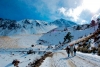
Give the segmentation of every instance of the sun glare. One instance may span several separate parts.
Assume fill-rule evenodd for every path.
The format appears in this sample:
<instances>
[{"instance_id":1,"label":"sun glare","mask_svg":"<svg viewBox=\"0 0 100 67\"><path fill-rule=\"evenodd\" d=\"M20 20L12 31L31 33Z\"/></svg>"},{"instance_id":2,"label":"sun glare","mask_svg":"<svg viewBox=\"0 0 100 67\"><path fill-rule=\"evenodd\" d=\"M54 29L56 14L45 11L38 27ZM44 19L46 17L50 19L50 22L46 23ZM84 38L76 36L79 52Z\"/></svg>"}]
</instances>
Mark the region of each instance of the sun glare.
<instances>
[{"instance_id":1,"label":"sun glare","mask_svg":"<svg viewBox=\"0 0 100 67\"><path fill-rule=\"evenodd\" d=\"M100 8L100 0L83 0L82 8L83 7L85 9L87 9L93 13L96 13Z\"/></svg>"}]
</instances>

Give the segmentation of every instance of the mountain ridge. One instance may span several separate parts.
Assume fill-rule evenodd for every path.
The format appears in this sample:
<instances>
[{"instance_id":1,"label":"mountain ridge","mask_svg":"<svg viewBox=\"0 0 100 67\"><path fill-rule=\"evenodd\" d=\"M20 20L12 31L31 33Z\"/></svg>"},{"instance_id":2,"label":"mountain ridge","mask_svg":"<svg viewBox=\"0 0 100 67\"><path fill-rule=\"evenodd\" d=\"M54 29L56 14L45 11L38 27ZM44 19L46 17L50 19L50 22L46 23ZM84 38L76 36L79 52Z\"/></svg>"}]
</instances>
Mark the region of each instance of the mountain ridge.
<instances>
[{"instance_id":1,"label":"mountain ridge","mask_svg":"<svg viewBox=\"0 0 100 67\"><path fill-rule=\"evenodd\" d=\"M24 34L33 34L42 33L46 33L51 30L58 27L64 27L62 26L66 27L70 27L74 25L76 25L76 23L63 19L59 19L54 21L54 22L51 23L53 24L44 21L38 20L28 19L24 19L20 21L6 19L0 18L0 31L1 31L0 35L3 36L15 35L19 34L17 35Z\"/></svg>"}]
</instances>

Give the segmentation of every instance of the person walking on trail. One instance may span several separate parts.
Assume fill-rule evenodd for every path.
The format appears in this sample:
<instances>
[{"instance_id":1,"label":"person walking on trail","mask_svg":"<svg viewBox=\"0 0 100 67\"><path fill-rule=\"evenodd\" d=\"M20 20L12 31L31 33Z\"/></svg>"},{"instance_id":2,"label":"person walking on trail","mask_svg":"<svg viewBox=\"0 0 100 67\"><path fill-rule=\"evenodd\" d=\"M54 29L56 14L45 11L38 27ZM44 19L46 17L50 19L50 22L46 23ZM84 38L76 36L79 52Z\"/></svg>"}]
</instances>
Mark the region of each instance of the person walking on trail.
<instances>
[{"instance_id":1,"label":"person walking on trail","mask_svg":"<svg viewBox=\"0 0 100 67\"><path fill-rule=\"evenodd\" d=\"M76 56L76 49L74 45L74 56Z\"/></svg>"},{"instance_id":2,"label":"person walking on trail","mask_svg":"<svg viewBox=\"0 0 100 67\"><path fill-rule=\"evenodd\" d=\"M71 44L70 47L71 56L73 57L73 53L74 47L73 49L73 44Z\"/></svg>"},{"instance_id":3,"label":"person walking on trail","mask_svg":"<svg viewBox=\"0 0 100 67\"><path fill-rule=\"evenodd\" d=\"M69 58L70 55L70 49L67 45L66 51L68 55Z\"/></svg>"}]
</instances>

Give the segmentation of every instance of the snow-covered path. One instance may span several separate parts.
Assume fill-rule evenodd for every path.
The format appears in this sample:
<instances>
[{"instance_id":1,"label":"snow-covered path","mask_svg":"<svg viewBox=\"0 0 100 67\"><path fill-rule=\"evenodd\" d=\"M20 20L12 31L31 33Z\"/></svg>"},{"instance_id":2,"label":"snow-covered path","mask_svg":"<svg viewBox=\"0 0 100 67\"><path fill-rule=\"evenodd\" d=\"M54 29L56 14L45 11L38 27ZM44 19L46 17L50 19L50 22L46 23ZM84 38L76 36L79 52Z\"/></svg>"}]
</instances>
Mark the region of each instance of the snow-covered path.
<instances>
[{"instance_id":1,"label":"snow-covered path","mask_svg":"<svg viewBox=\"0 0 100 67\"><path fill-rule=\"evenodd\" d=\"M67 55L65 51L63 52L64 51L60 51L58 52L54 52L53 56L51 57L46 58L40 67L76 67L74 63L69 59L71 58L67 58Z\"/></svg>"},{"instance_id":2,"label":"snow-covered path","mask_svg":"<svg viewBox=\"0 0 100 67\"><path fill-rule=\"evenodd\" d=\"M77 56L71 57L68 58L66 52L64 51L60 51L58 52L54 52L53 56L51 57L46 58L40 67L100 67L100 64L98 64L99 62L91 60L93 61L90 60L91 55L88 59L88 56L87 58L81 57L84 55L79 55L79 53L77 53ZM99 60L100 60L100 59L99 58Z\"/></svg>"},{"instance_id":3,"label":"snow-covered path","mask_svg":"<svg viewBox=\"0 0 100 67\"><path fill-rule=\"evenodd\" d=\"M66 54L62 52L55 52L52 57L50 57L46 58L40 67L67 67L67 63L66 65L67 62L66 61L67 57L66 59Z\"/></svg>"}]
</instances>

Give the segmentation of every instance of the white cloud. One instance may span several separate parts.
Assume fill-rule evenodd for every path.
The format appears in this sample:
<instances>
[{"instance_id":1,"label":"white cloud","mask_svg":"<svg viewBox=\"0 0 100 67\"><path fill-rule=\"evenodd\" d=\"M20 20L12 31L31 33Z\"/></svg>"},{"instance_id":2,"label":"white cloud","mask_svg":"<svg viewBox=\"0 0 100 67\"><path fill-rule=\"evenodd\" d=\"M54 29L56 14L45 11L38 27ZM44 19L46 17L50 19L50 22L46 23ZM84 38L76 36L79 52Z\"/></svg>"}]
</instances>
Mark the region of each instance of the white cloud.
<instances>
[{"instance_id":1,"label":"white cloud","mask_svg":"<svg viewBox=\"0 0 100 67\"><path fill-rule=\"evenodd\" d=\"M65 15L66 15L66 9L63 7L62 7L58 9L60 13L61 13Z\"/></svg>"},{"instance_id":2,"label":"white cloud","mask_svg":"<svg viewBox=\"0 0 100 67\"><path fill-rule=\"evenodd\" d=\"M60 13L61 13L65 16L68 17L72 17L74 21L78 21L80 15L83 10L80 6L79 7L67 9L63 7L62 7L58 9Z\"/></svg>"},{"instance_id":3,"label":"white cloud","mask_svg":"<svg viewBox=\"0 0 100 67\"><path fill-rule=\"evenodd\" d=\"M62 7L58 9L58 10L60 14L63 14L65 17L70 17L71 18L71 20L75 21L75 22L77 22L78 24L85 24L85 23L90 23L91 20L91 17L92 17L92 19L96 20L97 19L97 17L100 17L100 13L97 15L97 14L94 14L94 16L93 16L93 13L91 13L91 11L88 10L87 12L87 9L84 8L82 4L81 6L77 6L76 8L69 8L69 9L68 8ZM90 15L88 16L88 15ZM85 15L84 15L85 14ZM93 17L92 17L93 16Z\"/></svg>"}]
</instances>

